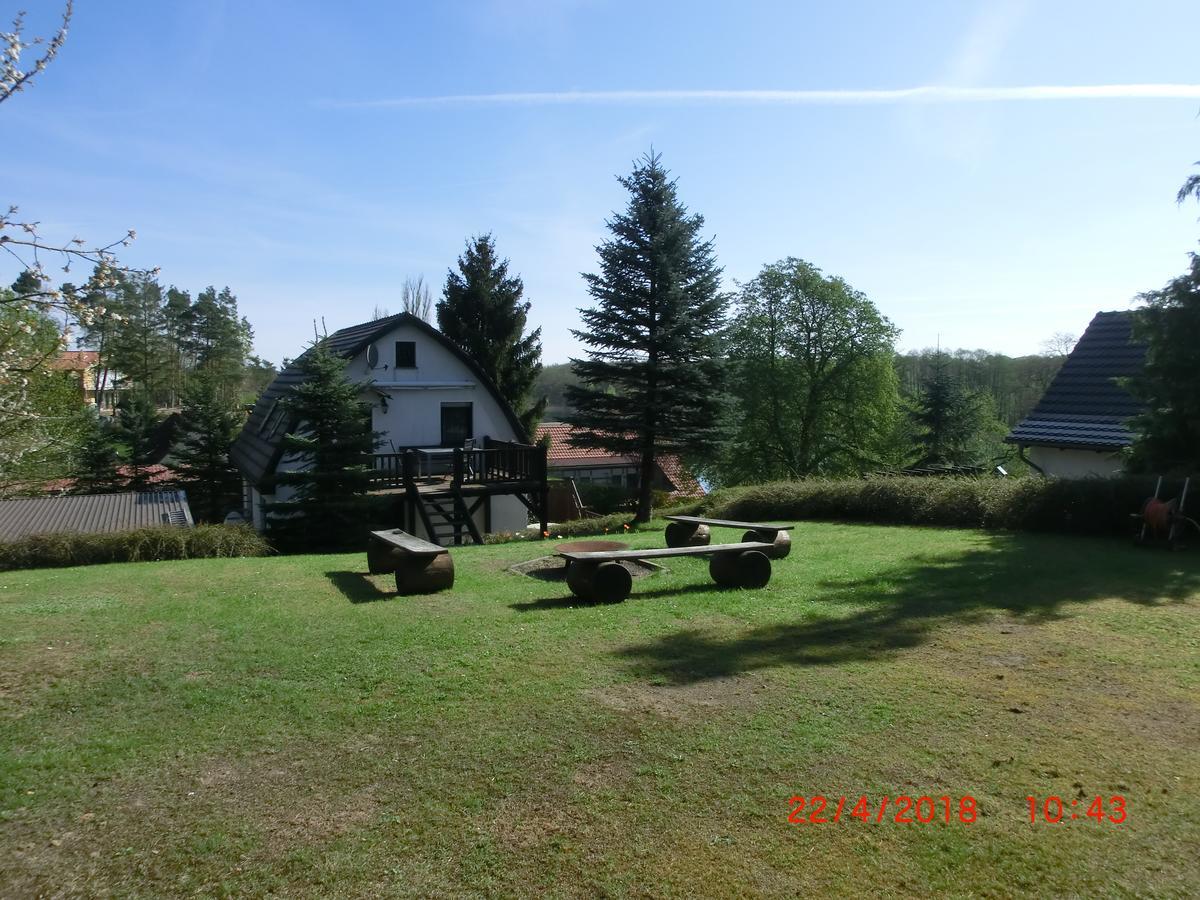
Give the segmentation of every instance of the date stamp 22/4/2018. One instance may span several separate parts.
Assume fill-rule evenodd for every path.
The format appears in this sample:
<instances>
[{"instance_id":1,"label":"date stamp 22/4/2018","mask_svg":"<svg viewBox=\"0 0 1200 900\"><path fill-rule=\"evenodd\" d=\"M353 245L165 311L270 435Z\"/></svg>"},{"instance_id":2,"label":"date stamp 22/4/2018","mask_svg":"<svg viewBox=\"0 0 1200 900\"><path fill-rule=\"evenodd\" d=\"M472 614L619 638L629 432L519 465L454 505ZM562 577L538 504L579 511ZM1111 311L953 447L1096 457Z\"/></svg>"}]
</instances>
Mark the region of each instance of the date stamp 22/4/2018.
<instances>
[{"instance_id":1,"label":"date stamp 22/4/2018","mask_svg":"<svg viewBox=\"0 0 1200 900\"><path fill-rule=\"evenodd\" d=\"M965 795L955 798L946 795L936 796L885 795L876 801L863 795L854 800L845 796L829 797L824 795L802 796L789 797L788 823L795 825L834 824L844 822L911 824L975 824L979 814L978 802L972 795ZM1056 796L1040 797L1026 796L1030 824L1057 824L1075 821L1107 822L1116 825L1127 821L1126 798L1120 794L1107 797L1097 796L1089 801L1075 799L1066 801Z\"/></svg>"}]
</instances>

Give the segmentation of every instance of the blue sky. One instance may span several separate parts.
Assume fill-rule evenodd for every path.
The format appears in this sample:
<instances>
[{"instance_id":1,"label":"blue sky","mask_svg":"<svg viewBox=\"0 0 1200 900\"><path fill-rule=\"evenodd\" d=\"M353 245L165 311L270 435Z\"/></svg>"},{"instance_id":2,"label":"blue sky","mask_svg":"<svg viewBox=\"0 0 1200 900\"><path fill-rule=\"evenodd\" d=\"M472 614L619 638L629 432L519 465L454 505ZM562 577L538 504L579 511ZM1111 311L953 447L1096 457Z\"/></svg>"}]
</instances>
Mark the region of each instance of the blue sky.
<instances>
[{"instance_id":1,"label":"blue sky","mask_svg":"<svg viewBox=\"0 0 1200 900\"><path fill-rule=\"evenodd\" d=\"M161 267L163 281L193 290L229 284L255 329L258 352L277 362L300 351L321 316L331 330L367 319L377 305L397 311L403 278L423 274L437 292L468 235L489 230L524 282L549 363L578 352L569 332L587 298L579 272L593 270L606 216L625 203L615 177L653 144L678 179L682 199L705 217L730 286L785 255L803 257L865 292L902 331L901 349L934 345L1035 353L1054 331L1080 332L1096 310L1128 308L1132 296L1182 272L1200 234L1200 207L1176 207L1173 196L1200 154L1200 72L1195 68L1194 2L840 2L508 2L367 3L80 0L66 47L34 87L0 107L7 139L0 198L40 221L46 236L108 238L137 229L127 263ZM49 33L59 2L24 0L33 33Z\"/></svg>"}]
</instances>

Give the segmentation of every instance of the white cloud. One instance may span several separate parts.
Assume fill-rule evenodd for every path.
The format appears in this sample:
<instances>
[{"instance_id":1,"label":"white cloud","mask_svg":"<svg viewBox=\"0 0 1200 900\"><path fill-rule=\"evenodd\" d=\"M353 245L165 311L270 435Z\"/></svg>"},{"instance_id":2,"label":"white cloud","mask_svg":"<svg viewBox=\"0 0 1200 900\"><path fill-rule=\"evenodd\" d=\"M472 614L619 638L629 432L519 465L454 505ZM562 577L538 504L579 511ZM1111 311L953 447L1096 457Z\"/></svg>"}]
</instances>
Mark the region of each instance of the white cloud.
<instances>
[{"instance_id":1,"label":"white cloud","mask_svg":"<svg viewBox=\"0 0 1200 900\"><path fill-rule=\"evenodd\" d=\"M476 105L509 106L594 105L632 106L701 104L758 105L882 105L1097 100L1200 99L1200 84L1172 83L1135 83L1131 84L1068 85L1043 85L998 87L930 85L890 89L770 90L646 90L522 92L399 97L368 100L341 100L319 101L319 106L335 109L374 109Z\"/></svg>"}]
</instances>

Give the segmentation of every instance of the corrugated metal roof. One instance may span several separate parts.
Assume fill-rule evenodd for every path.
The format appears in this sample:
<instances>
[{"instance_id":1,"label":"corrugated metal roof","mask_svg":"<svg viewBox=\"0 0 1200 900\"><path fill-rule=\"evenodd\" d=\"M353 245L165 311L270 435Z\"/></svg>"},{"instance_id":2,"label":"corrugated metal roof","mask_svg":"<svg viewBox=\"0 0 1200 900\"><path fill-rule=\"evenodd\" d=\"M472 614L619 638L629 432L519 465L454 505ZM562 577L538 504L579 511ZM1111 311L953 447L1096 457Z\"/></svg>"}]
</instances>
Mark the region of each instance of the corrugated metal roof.
<instances>
[{"instance_id":1,"label":"corrugated metal roof","mask_svg":"<svg viewBox=\"0 0 1200 900\"><path fill-rule=\"evenodd\" d=\"M86 533L119 532L138 528L165 525L191 526L193 521L184 491L156 491L21 499L0 501L0 541L13 541L30 535L69 532Z\"/></svg>"},{"instance_id":2,"label":"corrugated metal roof","mask_svg":"<svg viewBox=\"0 0 1200 900\"><path fill-rule=\"evenodd\" d=\"M230 457L243 476L257 486L269 480L281 454L281 443L284 435L295 428L297 423L286 418L279 403L303 379L298 366L294 362L281 372L258 399L246 423L230 450ZM478 365L443 334L423 320L407 312L342 329L327 337L323 343L336 354L349 359L386 332L400 325L411 325L438 342L462 361L478 383L490 392L500 406L518 439L525 439L525 431L509 404L499 393L494 384ZM262 427L274 413L278 417L268 429Z\"/></svg>"},{"instance_id":3,"label":"corrugated metal roof","mask_svg":"<svg viewBox=\"0 0 1200 900\"><path fill-rule=\"evenodd\" d=\"M1133 435L1126 423L1144 410L1144 405L1117 383L1116 379L1132 377L1140 373L1144 365L1146 346L1132 340L1133 312L1101 312L1096 315L1031 414L1019 423L1005 440L1010 443L1112 451L1131 444Z\"/></svg>"}]
</instances>

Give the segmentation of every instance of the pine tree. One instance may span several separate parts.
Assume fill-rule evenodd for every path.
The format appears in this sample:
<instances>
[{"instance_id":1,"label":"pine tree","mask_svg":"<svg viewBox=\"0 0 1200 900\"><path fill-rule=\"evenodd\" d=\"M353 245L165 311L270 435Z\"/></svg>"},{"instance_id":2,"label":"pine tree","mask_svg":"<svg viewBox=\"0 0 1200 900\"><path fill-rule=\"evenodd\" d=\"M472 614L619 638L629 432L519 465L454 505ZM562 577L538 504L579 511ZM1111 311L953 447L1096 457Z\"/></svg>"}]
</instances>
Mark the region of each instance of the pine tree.
<instances>
[{"instance_id":1,"label":"pine tree","mask_svg":"<svg viewBox=\"0 0 1200 900\"><path fill-rule=\"evenodd\" d=\"M498 259L493 236L486 234L470 240L458 261L458 272L450 271L436 311L439 329L481 367L516 412L528 434L532 433L545 408L546 398L531 399L532 390L541 368L540 327L524 335L530 303L522 301L523 285L520 277L508 275L509 261Z\"/></svg>"},{"instance_id":2,"label":"pine tree","mask_svg":"<svg viewBox=\"0 0 1200 900\"><path fill-rule=\"evenodd\" d=\"M1147 305L1135 312L1134 336L1148 346L1143 372L1131 381L1129 389L1146 403L1146 412L1131 423L1137 435L1131 452L1130 467L1133 471L1193 473L1200 471L1200 254L1192 253L1188 271L1167 284L1163 289L1142 294L1139 299Z\"/></svg>"},{"instance_id":3,"label":"pine tree","mask_svg":"<svg viewBox=\"0 0 1200 900\"><path fill-rule=\"evenodd\" d=\"M189 506L200 521L219 523L230 510L239 507L241 480L238 471L229 460L229 449L242 423L242 417L222 396L215 379L201 375L194 379L185 390L179 430L179 440L172 454L176 461L174 467L189 498Z\"/></svg>"},{"instance_id":4,"label":"pine tree","mask_svg":"<svg viewBox=\"0 0 1200 900\"><path fill-rule=\"evenodd\" d=\"M156 462L159 455L157 436L161 421L149 391L142 389L128 391L116 407L117 426L115 435L124 446L129 475L128 488L135 491L144 491L150 488L149 466Z\"/></svg>"},{"instance_id":5,"label":"pine tree","mask_svg":"<svg viewBox=\"0 0 1200 900\"><path fill-rule=\"evenodd\" d=\"M362 386L346 379L346 361L319 344L308 350L297 362L302 379L282 402L296 427L283 438L284 461L294 460L296 465L277 475L277 484L292 491L291 498L274 504L269 513L271 535L282 545L294 549L337 548L361 548L365 543L373 454L379 438L371 428L371 405L361 398Z\"/></svg>"},{"instance_id":6,"label":"pine tree","mask_svg":"<svg viewBox=\"0 0 1200 900\"><path fill-rule=\"evenodd\" d=\"M918 430L918 442L922 456L918 464L922 466L967 465L977 462L975 451L977 442L985 426L985 411L979 397L965 387L950 370L948 354L938 351L931 361L931 371L925 381L913 414Z\"/></svg>"},{"instance_id":7,"label":"pine tree","mask_svg":"<svg viewBox=\"0 0 1200 900\"><path fill-rule=\"evenodd\" d=\"M112 426L93 411L88 414L87 423L79 445L73 470L75 477L74 492L82 494L106 493L121 490L124 484L117 471L120 461Z\"/></svg>"},{"instance_id":8,"label":"pine tree","mask_svg":"<svg viewBox=\"0 0 1200 900\"><path fill-rule=\"evenodd\" d=\"M676 184L661 165L660 155L651 153L636 163L630 176L617 179L630 193L628 207L607 223L613 237L597 248L601 272L584 276L596 306L580 312L585 328L572 333L588 347L586 360L572 359L572 366L583 385L567 389L578 444L640 458L641 471L636 520L647 521L651 514L652 483L658 454L712 455L719 438L720 399L717 333L726 307L712 241L701 240L702 216L688 213L677 197Z\"/></svg>"}]
</instances>

